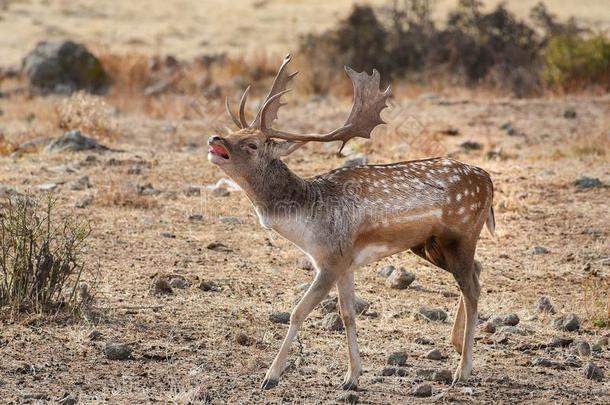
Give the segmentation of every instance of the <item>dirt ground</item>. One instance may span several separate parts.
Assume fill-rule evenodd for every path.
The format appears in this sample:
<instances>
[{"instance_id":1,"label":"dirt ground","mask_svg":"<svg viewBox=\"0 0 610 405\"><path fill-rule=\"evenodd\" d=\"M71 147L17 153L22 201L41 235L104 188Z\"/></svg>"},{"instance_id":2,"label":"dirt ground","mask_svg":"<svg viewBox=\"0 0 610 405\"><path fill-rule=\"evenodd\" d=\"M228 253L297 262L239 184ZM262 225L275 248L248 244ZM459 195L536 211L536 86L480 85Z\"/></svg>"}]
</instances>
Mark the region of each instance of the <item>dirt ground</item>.
<instances>
[{"instance_id":1,"label":"dirt ground","mask_svg":"<svg viewBox=\"0 0 610 405\"><path fill-rule=\"evenodd\" d=\"M314 273L301 268L303 254L279 236L261 228L245 195L238 191L219 197L207 189L195 196L191 186L212 184L225 176L206 161L205 139L212 129L205 119L170 122L134 115L118 115L116 119L122 136L108 144L121 152L58 154L33 153L0 158L0 184L41 194L38 185L50 182L61 183L54 192L67 210L81 197L91 194L94 203L78 212L90 218L95 227L87 254L90 264L86 280L95 292L95 303L85 313L86 321L65 323L33 319L3 324L0 333L0 397L3 403L24 403L60 399L66 392L79 397L82 403L184 403L197 398L219 403L342 402L344 394L337 387L346 368L346 342L342 333L323 330L315 323L324 316L316 309L305 325L289 359L298 366L288 369L277 389L262 392L258 388L288 326L269 322L272 311L289 311L300 294L297 287L311 280ZM521 318L520 329L491 334L477 331L473 379L467 385L454 387L435 381L432 402L466 402L607 403L610 399L610 348L605 346L591 358L573 358L569 348L536 347L557 335L594 343L609 330L595 325L605 317L609 273L608 208L610 189L606 186L580 190L572 183L583 173L609 183L610 99L585 97L524 100L446 97L425 94L418 98L397 100L385 114L389 126L376 132L371 142L354 142L347 152L367 154L370 162L388 162L441 154L480 166L491 173L496 189L495 201L498 241L482 235L477 254L483 264L481 317L513 312ZM365 369L357 394L361 403L399 403L420 401L409 395L419 369L455 369L459 359L448 340L458 291L450 275L428 265L407 252L361 269L356 276L358 294L372 305L366 314L358 317L358 337ZM284 127L326 130L339 124L349 109L348 100L296 100L280 116ZM295 172L307 176L337 167L345 159L334 155L335 145L310 145L287 160ZM537 314L534 304L540 295L550 296L559 314L575 313L583 322L579 332L559 332L550 327L553 316ZM389 263L414 271L418 278L408 290L390 290L376 270ZM193 284L164 297L150 294L152 279L157 274L179 274ZM405 349L408 355L405 377L379 377L389 353ZM124 342L134 348L133 360L111 361L104 356L106 342ZM414 314L421 305L445 309L450 315L445 323L416 320ZM591 359L607 373L602 383L585 379L583 367ZM92 188L72 191L66 182L89 175ZM0 106L8 117L17 117L18 104L2 98ZM423 355L434 347L448 357L439 361L428 360ZM148 182L159 194L144 196L134 190ZM202 280L215 283L221 291L203 291L197 287ZM533 365L541 357L558 361L552 368ZM466 151L460 145L466 141L479 142L481 150ZM528 251L535 246L545 246L551 253L534 255ZM215 241L228 246L225 252L206 248ZM40 103L58 103L52 96L35 102L40 111ZM93 342L87 335L95 328L102 336ZM237 335L245 334L250 345L239 345ZM417 337L430 339L431 345L416 344ZM19 126L23 117L6 123L7 127ZM219 120L229 125L218 104ZM510 122L513 136L500 127ZM575 118L564 118L566 110L576 112ZM458 135L446 135L447 129L457 129Z\"/></svg>"}]
</instances>

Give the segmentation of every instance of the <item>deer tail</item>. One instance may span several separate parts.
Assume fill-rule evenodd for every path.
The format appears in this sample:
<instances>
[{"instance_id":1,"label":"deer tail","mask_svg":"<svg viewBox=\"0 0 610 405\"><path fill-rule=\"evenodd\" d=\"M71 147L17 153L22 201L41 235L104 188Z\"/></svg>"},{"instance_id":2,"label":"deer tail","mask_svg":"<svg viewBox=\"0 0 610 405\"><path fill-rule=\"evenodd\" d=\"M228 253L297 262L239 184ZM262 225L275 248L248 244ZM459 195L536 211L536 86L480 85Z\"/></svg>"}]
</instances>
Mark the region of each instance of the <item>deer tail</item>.
<instances>
[{"instance_id":1,"label":"deer tail","mask_svg":"<svg viewBox=\"0 0 610 405\"><path fill-rule=\"evenodd\" d=\"M488 214L486 221L486 227L493 239L496 239L495 231L496 225L493 207L490 206Z\"/></svg>"}]
</instances>

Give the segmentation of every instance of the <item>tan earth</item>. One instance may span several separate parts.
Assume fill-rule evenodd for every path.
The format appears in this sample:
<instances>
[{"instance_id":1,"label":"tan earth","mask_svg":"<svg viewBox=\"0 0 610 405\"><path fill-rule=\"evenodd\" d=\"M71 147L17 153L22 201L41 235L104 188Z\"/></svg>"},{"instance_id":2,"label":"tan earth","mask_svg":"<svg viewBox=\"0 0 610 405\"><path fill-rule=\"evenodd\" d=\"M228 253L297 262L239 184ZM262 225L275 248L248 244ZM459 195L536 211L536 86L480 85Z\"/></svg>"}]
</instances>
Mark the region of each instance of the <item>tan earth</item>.
<instances>
[{"instance_id":1,"label":"tan earth","mask_svg":"<svg viewBox=\"0 0 610 405\"><path fill-rule=\"evenodd\" d=\"M104 99L85 98L103 111L101 122L116 135L99 138L114 151L47 154L37 148L0 157L0 185L44 197L39 185L54 182L61 212L73 211L91 221L93 230L85 256L88 268L84 277L95 297L75 320L34 315L0 321L0 403L55 403L69 393L84 404L199 403L342 403L352 399L338 387L348 364L345 334L323 330L318 323L325 316L318 307L305 324L290 355L290 365L276 389L262 392L259 387L288 327L268 321L273 311L289 311L314 273L302 268L303 254L280 236L261 227L244 193L232 189L226 196L205 187L226 177L206 160L206 136L230 126L220 99L208 101L200 118L188 106L192 97L171 93L150 99L115 94ZM449 339L458 291L452 276L405 252L359 270L356 276L357 292L371 307L358 318L358 337L364 369L356 395L361 404L449 402L496 403L610 403L610 347L601 338L609 335L610 253L610 97L586 95L520 100L502 98L495 94L456 89L440 89L435 93L398 92L384 116L390 125L376 130L371 141L355 140L347 150L349 157L364 153L372 164L446 155L488 170L495 184L496 242L483 231L476 256L483 263L480 319L507 313L519 315L520 324L490 333L479 327L476 333L473 376L469 383L452 386L423 376L424 370L454 370L460 360ZM15 143L41 136L60 136L56 111L62 105L81 102L56 96L32 97L18 92L0 99L0 133ZM279 127L321 132L340 125L349 111L348 97L310 97L297 92L280 114ZM346 158L334 155L338 145L309 145L286 160L289 166L305 177L339 167ZM389 263L416 273L416 281L406 290L389 289L377 270ZM161 296L150 293L157 275L181 275L192 285ZM409 354L403 376L381 376L389 354L400 349ZM134 349L132 360L108 360L103 350L108 342L122 342ZM575 354L571 347L552 347L548 343L556 336L590 343L592 354ZM554 317L577 314L580 330L566 333L552 328ZM38 18L43 2L8 2L8 10ZM423 305L449 312L445 322L429 322L415 317ZM23 27L23 42L10 59L15 62L41 34ZM584 368L591 360L606 374L600 383L586 378ZM551 299L558 314L538 313L535 302L543 295ZM432 398L415 398L410 391L422 381L432 384ZM599 179L603 185L584 189L574 184L582 174ZM94 2L48 2L46 9L85 7ZM89 176L91 189L71 190L67 182ZM73 205L86 196L93 197L91 205L79 210ZM441 361L424 357L433 347L442 352ZM118 20L115 31L126 44L129 39ZM113 12L129 7L123 2L105 6ZM70 15L60 17L49 11L49 21L69 21ZM102 7L90 7L92 27ZM162 41L160 52L180 52ZM203 281L217 287L208 292L198 288ZM343 5L319 2L330 9L346 9ZM5 34L7 14L3 13L0 29ZM533 254L536 246L547 248L548 253ZM88 337L92 329L102 333L96 340ZM0 89L5 91L16 84L7 82ZM167 15L159 5L158 20ZM221 242L227 249L209 249ZM2 51L9 49L3 34ZM302 2L287 2L296 9ZM468 141L474 150L461 146ZM186 7L174 6L182 14Z\"/></svg>"}]
</instances>

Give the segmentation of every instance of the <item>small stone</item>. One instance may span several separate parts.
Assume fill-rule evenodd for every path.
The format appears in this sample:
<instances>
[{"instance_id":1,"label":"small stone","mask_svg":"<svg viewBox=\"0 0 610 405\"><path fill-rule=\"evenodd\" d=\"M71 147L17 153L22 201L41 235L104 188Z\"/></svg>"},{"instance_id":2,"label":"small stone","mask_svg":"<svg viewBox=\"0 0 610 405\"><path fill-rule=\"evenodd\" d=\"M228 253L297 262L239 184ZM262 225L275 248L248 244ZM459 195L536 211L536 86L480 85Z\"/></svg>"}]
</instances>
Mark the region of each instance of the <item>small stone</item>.
<instances>
[{"instance_id":1,"label":"small stone","mask_svg":"<svg viewBox=\"0 0 610 405\"><path fill-rule=\"evenodd\" d=\"M224 244L219 242L213 242L207 245L207 249L222 252L231 252L232 250Z\"/></svg>"},{"instance_id":2,"label":"small stone","mask_svg":"<svg viewBox=\"0 0 610 405\"><path fill-rule=\"evenodd\" d=\"M343 331L344 327L341 317L336 313L328 313L325 317L320 324L322 328L331 331Z\"/></svg>"},{"instance_id":3,"label":"small stone","mask_svg":"<svg viewBox=\"0 0 610 405\"><path fill-rule=\"evenodd\" d=\"M153 281L152 288L151 290L154 295L168 295L173 293L173 290L168 281L166 277L157 276Z\"/></svg>"},{"instance_id":4,"label":"small stone","mask_svg":"<svg viewBox=\"0 0 610 405\"><path fill-rule=\"evenodd\" d=\"M387 359L387 364L393 366L405 366L406 364L407 359L407 355L406 351L397 351L390 354Z\"/></svg>"},{"instance_id":5,"label":"small stone","mask_svg":"<svg viewBox=\"0 0 610 405\"><path fill-rule=\"evenodd\" d=\"M396 270L395 266L391 265L385 265L387 266L383 266L378 272L379 275L385 278L387 278Z\"/></svg>"},{"instance_id":6,"label":"small stone","mask_svg":"<svg viewBox=\"0 0 610 405\"><path fill-rule=\"evenodd\" d=\"M609 337L607 336L602 336L597 340L596 344L600 346L608 346L609 342Z\"/></svg>"},{"instance_id":7,"label":"small stone","mask_svg":"<svg viewBox=\"0 0 610 405\"><path fill-rule=\"evenodd\" d=\"M48 183L44 183L37 186L38 189L42 191L51 191L58 187L61 183L53 182L46 182Z\"/></svg>"},{"instance_id":8,"label":"small stone","mask_svg":"<svg viewBox=\"0 0 610 405\"><path fill-rule=\"evenodd\" d=\"M596 353L600 353L602 350L602 346L598 344L595 344L591 345L591 352Z\"/></svg>"},{"instance_id":9,"label":"small stone","mask_svg":"<svg viewBox=\"0 0 610 405\"><path fill-rule=\"evenodd\" d=\"M370 306L369 302L368 302L357 295L355 295L354 300L354 308L356 315L359 315L365 313L370 307Z\"/></svg>"},{"instance_id":10,"label":"small stone","mask_svg":"<svg viewBox=\"0 0 610 405\"><path fill-rule=\"evenodd\" d=\"M417 318L424 319L430 321L443 321L447 318L447 314L444 310L440 309L421 307L418 311L416 315Z\"/></svg>"},{"instance_id":11,"label":"small stone","mask_svg":"<svg viewBox=\"0 0 610 405\"><path fill-rule=\"evenodd\" d=\"M365 165L369 162L367 156L363 155L360 155L353 158L347 160L343 163L342 167L346 168L358 166Z\"/></svg>"},{"instance_id":12,"label":"small stone","mask_svg":"<svg viewBox=\"0 0 610 405\"><path fill-rule=\"evenodd\" d=\"M514 135L516 132L511 122L506 122L500 126L500 129L504 130L509 135Z\"/></svg>"},{"instance_id":13,"label":"small stone","mask_svg":"<svg viewBox=\"0 0 610 405\"><path fill-rule=\"evenodd\" d=\"M580 321L577 316L573 314L568 315L559 317L553 320L553 326L555 329L572 332L580 329Z\"/></svg>"},{"instance_id":14,"label":"small stone","mask_svg":"<svg viewBox=\"0 0 610 405\"><path fill-rule=\"evenodd\" d=\"M442 353L437 349L431 349L425 356L426 358L432 360L441 360L443 357Z\"/></svg>"},{"instance_id":15,"label":"small stone","mask_svg":"<svg viewBox=\"0 0 610 405\"><path fill-rule=\"evenodd\" d=\"M102 337L102 333L95 329L93 329L87 336L89 340L94 341L98 340Z\"/></svg>"},{"instance_id":16,"label":"small stone","mask_svg":"<svg viewBox=\"0 0 610 405\"><path fill-rule=\"evenodd\" d=\"M490 333L492 334L496 332L496 326L493 322L489 321L487 321L480 325L482 331L486 333Z\"/></svg>"},{"instance_id":17,"label":"small stone","mask_svg":"<svg viewBox=\"0 0 610 405\"><path fill-rule=\"evenodd\" d=\"M566 109L563 114L564 118L569 119L575 119L577 116L577 114L575 110L571 109Z\"/></svg>"},{"instance_id":18,"label":"small stone","mask_svg":"<svg viewBox=\"0 0 610 405\"><path fill-rule=\"evenodd\" d=\"M562 368L562 366L559 362L546 358L542 358L541 357L534 359L534 360L532 364L535 366L545 367L554 368Z\"/></svg>"},{"instance_id":19,"label":"small stone","mask_svg":"<svg viewBox=\"0 0 610 405\"><path fill-rule=\"evenodd\" d=\"M392 376L396 374L397 370L397 368L395 367L387 366L382 369L381 374L383 376Z\"/></svg>"},{"instance_id":20,"label":"small stone","mask_svg":"<svg viewBox=\"0 0 610 405\"><path fill-rule=\"evenodd\" d=\"M112 360L126 360L132 358L132 349L128 345L120 343L115 342L111 342L106 345L104 352L107 359Z\"/></svg>"},{"instance_id":21,"label":"small stone","mask_svg":"<svg viewBox=\"0 0 610 405\"><path fill-rule=\"evenodd\" d=\"M561 347L568 347L573 341L573 339L559 336L553 336L548 344L548 347L554 348Z\"/></svg>"},{"instance_id":22,"label":"small stone","mask_svg":"<svg viewBox=\"0 0 610 405\"><path fill-rule=\"evenodd\" d=\"M511 314L503 314L494 316L490 318L487 322L492 324L496 327L502 325L509 326L513 326L517 325L520 321L518 315L510 313Z\"/></svg>"},{"instance_id":23,"label":"small stone","mask_svg":"<svg viewBox=\"0 0 610 405\"><path fill-rule=\"evenodd\" d=\"M433 381L442 382L448 384L452 383L453 379L453 375L452 375L451 371L450 371L446 369L443 369L439 370L435 370L432 374L431 378Z\"/></svg>"},{"instance_id":24,"label":"small stone","mask_svg":"<svg viewBox=\"0 0 610 405\"><path fill-rule=\"evenodd\" d=\"M412 394L417 397L431 397L432 395L432 387L430 384L422 383L424 384L419 384L415 386L412 390Z\"/></svg>"},{"instance_id":25,"label":"small stone","mask_svg":"<svg viewBox=\"0 0 610 405\"><path fill-rule=\"evenodd\" d=\"M582 367L582 363L578 357L574 356L567 356L567 358L564 362L564 366L569 367L579 368Z\"/></svg>"},{"instance_id":26,"label":"small stone","mask_svg":"<svg viewBox=\"0 0 610 405\"><path fill-rule=\"evenodd\" d=\"M433 341L431 339L424 337L418 337L413 341L416 343L422 345L433 345Z\"/></svg>"},{"instance_id":27,"label":"small stone","mask_svg":"<svg viewBox=\"0 0 610 405\"><path fill-rule=\"evenodd\" d=\"M463 149L467 151L478 150L482 149L482 145L478 142L474 141L466 141L462 143L461 142L460 147Z\"/></svg>"},{"instance_id":28,"label":"small stone","mask_svg":"<svg viewBox=\"0 0 610 405\"><path fill-rule=\"evenodd\" d=\"M603 372L597 365L592 362L590 362L585 366L584 373L585 375L588 379L600 382L602 381L604 376Z\"/></svg>"},{"instance_id":29,"label":"small stone","mask_svg":"<svg viewBox=\"0 0 610 405\"><path fill-rule=\"evenodd\" d=\"M78 208L83 209L90 205L93 201L94 200L93 196L89 195L81 198L75 203L75 207Z\"/></svg>"},{"instance_id":30,"label":"small stone","mask_svg":"<svg viewBox=\"0 0 610 405\"><path fill-rule=\"evenodd\" d=\"M357 404L359 401L359 397L357 394L353 393L346 393L348 394L343 394L338 397L337 399L339 403Z\"/></svg>"},{"instance_id":31,"label":"small stone","mask_svg":"<svg viewBox=\"0 0 610 405\"><path fill-rule=\"evenodd\" d=\"M588 176L582 175L577 178L574 182L575 186L581 189L586 189L590 188L601 187L602 186L602 182L597 178L590 177Z\"/></svg>"},{"instance_id":32,"label":"small stone","mask_svg":"<svg viewBox=\"0 0 610 405\"><path fill-rule=\"evenodd\" d=\"M589 357L591 354L591 347L588 342L584 341L581 341L577 343L575 348L577 353L579 357Z\"/></svg>"},{"instance_id":33,"label":"small stone","mask_svg":"<svg viewBox=\"0 0 610 405\"><path fill-rule=\"evenodd\" d=\"M254 339L253 339L242 332L240 332L235 335L235 342L242 346L250 346L254 343Z\"/></svg>"},{"instance_id":34,"label":"small stone","mask_svg":"<svg viewBox=\"0 0 610 405\"><path fill-rule=\"evenodd\" d=\"M78 402L78 397L70 394L66 393L62 398L58 400L58 404L63 405L76 405Z\"/></svg>"},{"instance_id":35,"label":"small stone","mask_svg":"<svg viewBox=\"0 0 610 405\"><path fill-rule=\"evenodd\" d=\"M169 285L173 288L183 289L187 288L191 286L191 282L187 279L185 277L178 275L174 275L176 276L172 276L169 282Z\"/></svg>"},{"instance_id":36,"label":"small stone","mask_svg":"<svg viewBox=\"0 0 610 405\"><path fill-rule=\"evenodd\" d=\"M400 367L396 369L396 375L400 377L404 377L408 375L408 370L405 368Z\"/></svg>"},{"instance_id":37,"label":"small stone","mask_svg":"<svg viewBox=\"0 0 610 405\"><path fill-rule=\"evenodd\" d=\"M204 220L204 215L199 213L193 213L188 216L188 220L195 221L200 221Z\"/></svg>"},{"instance_id":38,"label":"small stone","mask_svg":"<svg viewBox=\"0 0 610 405\"><path fill-rule=\"evenodd\" d=\"M172 232L168 231L164 231L160 233L161 236L167 238L176 238L176 235Z\"/></svg>"},{"instance_id":39,"label":"small stone","mask_svg":"<svg viewBox=\"0 0 610 405\"><path fill-rule=\"evenodd\" d=\"M529 255L530 254L533 255L546 254L550 253L550 250L543 246L535 246L528 250Z\"/></svg>"},{"instance_id":40,"label":"small stone","mask_svg":"<svg viewBox=\"0 0 610 405\"><path fill-rule=\"evenodd\" d=\"M107 150L107 147L98 143L95 139L83 135L80 130L73 130L65 133L61 136L55 139L51 140L45 148L45 153L57 153L69 151L79 151L96 149L97 150Z\"/></svg>"},{"instance_id":41,"label":"small stone","mask_svg":"<svg viewBox=\"0 0 610 405\"><path fill-rule=\"evenodd\" d=\"M400 268L400 269L393 271L389 276L386 281L386 285L390 288L395 289L405 289L409 287L415 279L415 275L411 272L407 272L404 268Z\"/></svg>"},{"instance_id":42,"label":"small stone","mask_svg":"<svg viewBox=\"0 0 610 405\"><path fill-rule=\"evenodd\" d=\"M215 284L216 283L210 281L202 280L199 285L198 288L206 292L217 292L221 291L221 288Z\"/></svg>"},{"instance_id":43,"label":"small stone","mask_svg":"<svg viewBox=\"0 0 610 405\"><path fill-rule=\"evenodd\" d=\"M540 296L537 301L536 304L536 310L540 313L547 313L554 314L555 310L553 305L549 297L545 296Z\"/></svg>"},{"instance_id":44,"label":"small stone","mask_svg":"<svg viewBox=\"0 0 610 405\"><path fill-rule=\"evenodd\" d=\"M84 176L78 179L67 183L68 188L71 190L79 191L84 189L91 188L91 184L88 176Z\"/></svg>"},{"instance_id":45,"label":"small stone","mask_svg":"<svg viewBox=\"0 0 610 405\"><path fill-rule=\"evenodd\" d=\"M278 312L273 312L269 315L269 319L272 323L285 324L289 324L291 315L289 312L285 312L277 311Z\"/></svg>"}]
</instances>

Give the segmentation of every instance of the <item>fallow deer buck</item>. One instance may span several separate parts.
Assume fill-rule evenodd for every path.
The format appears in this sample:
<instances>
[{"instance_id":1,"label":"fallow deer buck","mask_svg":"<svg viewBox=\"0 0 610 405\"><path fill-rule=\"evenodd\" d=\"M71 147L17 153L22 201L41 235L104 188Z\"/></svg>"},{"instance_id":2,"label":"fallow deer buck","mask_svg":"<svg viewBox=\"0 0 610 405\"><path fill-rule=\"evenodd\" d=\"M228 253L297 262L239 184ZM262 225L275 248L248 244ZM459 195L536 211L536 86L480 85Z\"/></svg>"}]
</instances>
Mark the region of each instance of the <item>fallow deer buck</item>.
<instances>
[{"instance_id":1,"label":"fallow deer buck","mask_svg":"<svg viewBox=\"0 0 610 405\"><path fill-rule=\"evenodd\" d=\"M447 158L435 158L380 165L366 165L338 169L310 178L303 178L291 171L280 159L309 142L342 141L342 146L353 137L370 138L371 131L382 122L380 115L390 94L390 88L380 92L380 75L375 69L371 76L364 72L358 73L346 66L346 71L353 84L353 107L345 125L327 134L315 135L300 135L272 128L288 83L296 75L287 72L289 54L284 60L267 97L252 123L247 123L244 111L248 87L241 98L238 118L231 110L227 99L227 110L239 130L225 137L210 136L208 159L239 184L253 204L263 227L273 229L299 247L311 260L317 271L314 281L292 312L288 332L262 384L263 389L272 388L278 384L292 342L306 317L327 295L333 286L337 285L339 305L347 336L349 365L342 387L346 389L356 389L362 368L357 345L354 304L354 270L384 257L410 249L417 255L452 274L457 282L461 292L451 337L452 344L461 355L460 363L454 375L454 381L466 381L471 374L481 266L474 258L477 240L484 223L493 236L495 224L492 206L493 185L489 175L484 170Z\"/></svg>"}]
</instances>

